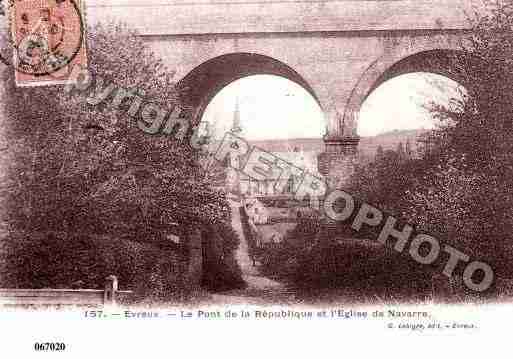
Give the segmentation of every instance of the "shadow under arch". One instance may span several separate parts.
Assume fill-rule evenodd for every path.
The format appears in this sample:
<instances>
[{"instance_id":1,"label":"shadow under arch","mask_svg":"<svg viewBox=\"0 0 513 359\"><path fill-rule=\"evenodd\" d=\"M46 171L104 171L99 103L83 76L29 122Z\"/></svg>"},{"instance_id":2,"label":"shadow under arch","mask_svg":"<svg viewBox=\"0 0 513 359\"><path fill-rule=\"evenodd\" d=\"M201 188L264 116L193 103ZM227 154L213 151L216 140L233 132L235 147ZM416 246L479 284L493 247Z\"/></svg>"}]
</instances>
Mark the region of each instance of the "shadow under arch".
<instances>
[{"instance_id":1,"label":"shadow under arch","mask_svg":"<svg viewBox=\"0 0 513 359\"><path fill-rule=\"evenodd\" d=\"M195 123L199 122L207 106L214 96L222 89L233 81L249 76L256 75L273 75L282 77L294 82L301 86L310 93L317 103L321 106L320 102L318 98L311 87L302 76L289 66L280 61L268 56L252 53L230 53L213 58L196 67L177 83L177 88L184 104L192 109L191 120Z\"/></svg>"},{"instance_id":2,"label":"shadow under arch","mask_svg":"<svg viewBox=\"0 0 513 359\"><path fill-rule=\"evenodd\" d=\"M460 50L440 49L419 52L395 61L391 59L384 58L380 58L372 63L362 75L352 92L345 109L344 118L347 121L352 121L356 124L361 107L364 102L373 91L377 89L380 85L389 80L404 74L420 72L436 74L446 77L456 82L462 86L468 91L472 91L472 84L468 83L462 67L466 60L464 52Z\"/></svg>"}]
</instances>

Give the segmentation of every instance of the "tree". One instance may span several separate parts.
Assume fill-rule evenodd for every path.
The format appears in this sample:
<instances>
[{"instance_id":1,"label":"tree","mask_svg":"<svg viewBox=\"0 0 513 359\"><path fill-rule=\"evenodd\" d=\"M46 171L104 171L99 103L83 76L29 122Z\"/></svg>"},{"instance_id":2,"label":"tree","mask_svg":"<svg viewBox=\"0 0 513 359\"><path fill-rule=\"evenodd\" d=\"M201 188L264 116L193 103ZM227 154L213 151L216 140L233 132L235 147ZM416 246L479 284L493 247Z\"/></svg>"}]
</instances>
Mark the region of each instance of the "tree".
<instances>
[{"instance_id":1,"label":"tree","mask_svg":"<svg viewBox=\"0 0 513 359\"><path fill-rule=\"evenodd\" d=\"M421 229L429 232L479 258L487 260L494 267L497 277L511 278L512 273L509 265L511 258L513 219L511 212L513 205L513 123L513 110L511 106L513 96L513 1L507 0L489 3L485 12L476 19L469 43L463 50L464 55L454 60L454 68L458 75L469 88L468 94L461 100L453 100L459 104L455 107L433 106L432 111L436 118L440 120L440 130L433 132L430 155L435 165L429 168L425 176L416 180L408 196L409 205L404 215L420 225Z\"/></svg>"},{"instance_id":2,"label":"tree","mask_svg":"<svg viewBox=\"0 0 513 359\"><path fill-rule=\"evenodd\" d=\"M19 88L15 86L13 69L9 67L2 72L5 90L5 116L3 127L8 147L4 202L6 211L5 219L11 233L25 233L28 237L43 233L58 232L67 239L79 233L92 238L109 237L149 243L158 248L175 248L167 234L178 235L188 243L194 239L200 247L189 245L201 256L202 236L214 233L223 250L214 256L218 262L217 268L234 265L226 253L233 253L237 245L236 235L230 231L230 212L225 193L221 190L213 188L210 182L211 175L200 163L201 154L191 146L189 139L193 135L190 130L182 141L165 134L149 135L138 128L137 121L141 119L141 110L133 118L127 115L131 102L122 102L118 109L112 103L113 92L106 100L92 106L84 100L93 93L98 83L94 83L85 94L78 91L67 92L63 86L31 87ZM96 82L100 77L117 88L136 90L145 100L170 111L180 104L180 95L172 82L173 73L134 32L121 25L107 24L88 28L87 42L89 70ZM47 263L47 265L60 267L58 263ZM229 272L237 274L237 267ZM118 254L109 253L114 259Z\"/></svg>"},{"instance_id":3,"label":"tree","mask_svg":"<svg viewBox=\"0 0 513 359\"><path fill-rule=\"evenodd\" d=\"M406 157L406 155L403 143L401 142L399 142L396 152L397 152L400 161L404 160Z\"/></svg>"},{"instance_id":4,"label":"tree","mask_svg":"<svg viewBox=\"0 0 513 359\"><path fill-rule=\"evenodd\" d=\"M198 163L198 155L186 141L179 141L169 136L151 136L139 130L135 124L138 119L127 116L128 104L123 103L118 111L106 102L93 106L84 101L84 94L78 93L66 94L62 86L34 88L17 88L14 84L12 67L4 70L4 81L7 93L5 126L10 145L12 158L9 176L13 190L9 195L10 219L17 227L32 230L85 230L96 232L155 232L157 228L188 224L210 223L228 220L228 207L222 193L213 190L205 180L207 174ZM172 78L173 72L166 68L161 60L133 33L120 26L98 26L88 31L88 54L91 73L106 77L118 86L137 90L154 103L170 110L179 103Z\"/></svg>"},{"instance_id":5,"label":"tree","mask_svg":"<svg viewBox=\"0 0 513 359\"><path fill-rule=\"evenodd\" d=\"M384 154L383 147L380 145L379 145L376 152L375 160L377 161L381 161L383 158L383 152Z\"/></svg>"},{"instance_id":6,"label":"tree","mask_svg":"<svg viewBox=\"0 0 513 359\"><path fill-rule=\"evenodd\" d=\"M405 154L407 159L412 159L413 155L413 151L411 147L411 144L409 139L407 139L405 147Z\"/></svg>"},{"instance_id":7,"label":"tree","mask_svg":"<svg viewBox=\"0 0 513 359\"><path fill-rule=\"evenodd\" d=\"M389 150L383 151L379 149L375 161L368 164L357 166L356 170L351 179L350 187L350 191L360 199L366 202L371 203L381 209L397 216L400 216L404 210L405 202L405 193L410 187L414 179L418 176L422 176L425 170L424 163L418 160L406 158L401 146L397 147L399 151Z\"/></svg>"},{"instance_id":8,"label":"tree","mask_svg":"<svg viewBox=\"0 0 513 359\"><path fill-rule=\"evenodd\" d=\"M101 235L147 242L159 246L169 246L168 234L172 233L184 238L195 238L201 243L200 233L216 231L222 236L230 222L230 211L224 192L212 187L209 181L210 176L199 163L199 153L190 146L188 139L191 133L182 141L166 135L147 135L135 125L141 116L140 112L133 118L127 115L129 103L122 103L118 110L112 105L112 98L93 106L83 100L88 96L77 92L67 93L63 86L21 88L15 87L13 69L7 68L2 72L6 94L4 130L9 150L6 187L10 188L5 195L6 220L12 232L36 233L55 232L97 236ZM168 110L181 103L172 79L173 74L137 35L123 26L110 24L88 29L87 43L90 72L127 89L135 89L149 101ZM225 242L234 252L233 237Z\"/></svg>"}]
</instances>

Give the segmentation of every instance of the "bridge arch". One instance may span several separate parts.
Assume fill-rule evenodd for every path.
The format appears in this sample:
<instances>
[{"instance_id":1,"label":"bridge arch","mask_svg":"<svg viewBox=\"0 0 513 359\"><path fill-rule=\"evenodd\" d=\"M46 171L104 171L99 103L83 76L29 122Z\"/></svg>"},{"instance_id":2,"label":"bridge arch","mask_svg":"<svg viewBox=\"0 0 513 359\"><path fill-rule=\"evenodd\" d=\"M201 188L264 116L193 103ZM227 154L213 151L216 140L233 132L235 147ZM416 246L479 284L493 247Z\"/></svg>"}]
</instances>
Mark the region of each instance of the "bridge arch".
<instances>
[{"instance_id":1,"label":"bridge arch","mask_svg":"<svg viewBox=\"0 0 513 359\"><path fill-rule=\"evenodd\" d=\"M313 89L300 74L286 64L278 60L268 56L254 53L230 53L213 58L201 64L188 73L177 85L178 90L183 98L184 103L193 109L192 120L195 124L199 122L207 106L213 98L219 91L232 82L245 77L255 75L273 75L285 78L296 83L305 89L316 101L321 106L320 102Z\"/></svg>"},{"instance_id":2,"label":"bridge arch","mask_svg":"<svg viewBox=\"0 0 513 359\"><path fill-rule=\"evenodd\" d=\"M346 123L352 123L356 129L361 107L369 95L382 84L389 80L404 74L420 72L436 74L446 77L460 84L468 90L471 90L471 84L466 83L466 80L463 74L457 67L457 63L462 64L463 52L459 50L445 49L436 49L418 52L401 58L396 58L389 56L383 56L372 63L366 70L359 79L356 85L352 91L345 108L344 119Z\"/></svg>"}]
</instances>

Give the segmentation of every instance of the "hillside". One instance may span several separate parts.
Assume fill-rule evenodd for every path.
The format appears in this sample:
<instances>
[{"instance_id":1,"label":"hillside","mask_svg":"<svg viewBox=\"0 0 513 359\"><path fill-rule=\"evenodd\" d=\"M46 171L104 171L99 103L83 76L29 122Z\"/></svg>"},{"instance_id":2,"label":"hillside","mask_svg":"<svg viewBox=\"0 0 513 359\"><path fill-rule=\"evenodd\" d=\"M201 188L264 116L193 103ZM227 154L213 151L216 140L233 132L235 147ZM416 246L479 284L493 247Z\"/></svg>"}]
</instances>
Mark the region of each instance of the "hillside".
<instances>
[{"instance_id":1,"label":"hillside","mask_svg":"<svg viewBox=\"0 0 513 359\"><path fill-rule=\"evenodd\" d=\"M366 162L373 159L379 146L382 146L383 150L396 150L399 143L405 144L409 140L412 151L416 154L417 142L417 137L421 134L429 130L418 129L416 130L395 130L375 136L369 137L362 137L358 148L359 150L360 160ZM320 153L325 149L322 138L295 138L284 140L266 140L250 141L251 145L256 146L260 148L273 153L294 151L296 149L303 152L313 152Z\"/></svg>"},{"instance_id":2,"label":"hillside","mask_svg":"<svg viewBox=\"0 0 513 359\"><path fill-rule=\"evenodd\" d=\"M383 150L396 150L399 143L405 144L409 141L413 153L416 153L417 147L417 137L423 133L428 132L428 130L419 129L415 130L396 130L375 136L371 137L362 137L359 145L360 161L368 161L373 159L379 146L382 146Z\"/></svg>"}]
</instances>

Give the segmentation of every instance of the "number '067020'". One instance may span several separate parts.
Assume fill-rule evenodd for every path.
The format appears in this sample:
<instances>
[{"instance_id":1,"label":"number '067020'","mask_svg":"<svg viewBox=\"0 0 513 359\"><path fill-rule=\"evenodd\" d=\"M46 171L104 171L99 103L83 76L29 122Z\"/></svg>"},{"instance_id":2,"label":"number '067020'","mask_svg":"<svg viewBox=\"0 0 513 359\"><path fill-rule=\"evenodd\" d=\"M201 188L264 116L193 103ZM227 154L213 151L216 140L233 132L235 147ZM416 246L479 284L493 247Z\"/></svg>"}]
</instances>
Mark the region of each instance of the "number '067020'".
<instances>
[{"instance_id":1,"label":"number '067020'","mask_svg":"<svg viewBox=\"0 0 513 359\"><path fill-rule=\"evenodd\" d=\"M36 342L34 345L34 350L37 351L63 351L67 348L66 347L65 343L51 342L42 343Z\"/></svg>"}]
</instances>

